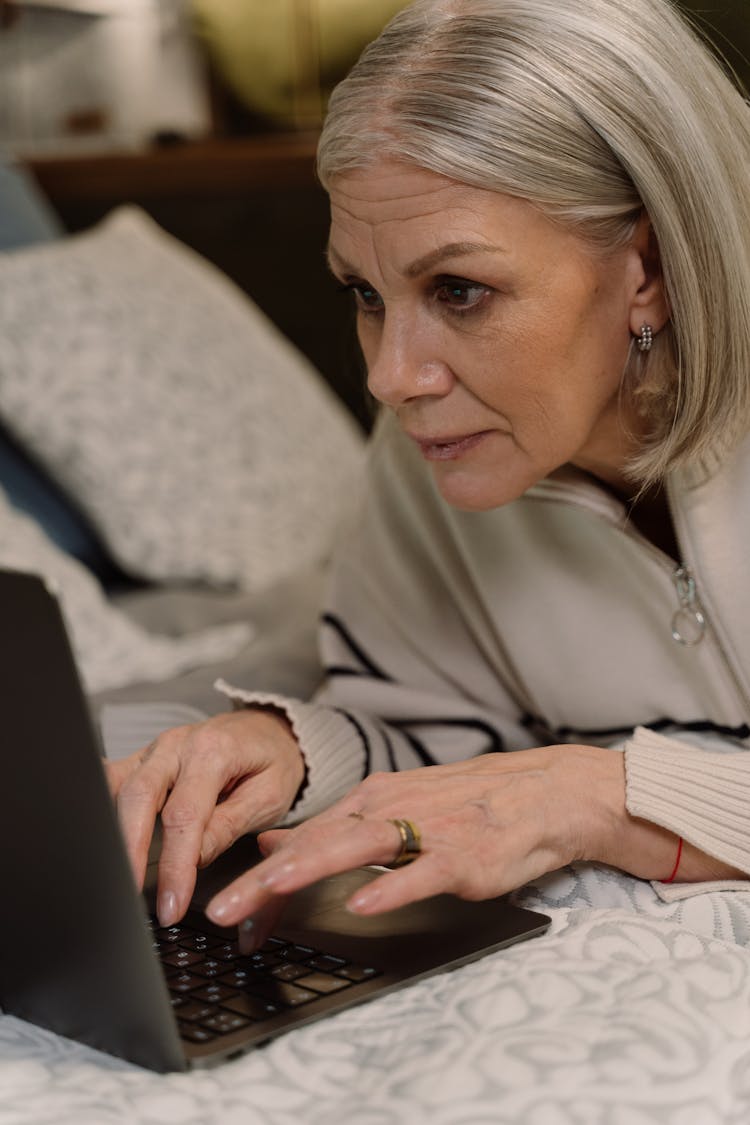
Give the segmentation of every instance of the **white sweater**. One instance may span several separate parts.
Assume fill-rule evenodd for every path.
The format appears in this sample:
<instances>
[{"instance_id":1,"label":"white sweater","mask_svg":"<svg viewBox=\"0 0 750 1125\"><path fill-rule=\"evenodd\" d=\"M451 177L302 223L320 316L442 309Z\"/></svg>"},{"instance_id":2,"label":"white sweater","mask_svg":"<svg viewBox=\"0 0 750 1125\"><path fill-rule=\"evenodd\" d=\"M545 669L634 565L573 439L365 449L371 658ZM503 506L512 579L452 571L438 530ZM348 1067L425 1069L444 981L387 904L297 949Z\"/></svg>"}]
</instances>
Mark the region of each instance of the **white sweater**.
<instances>
[{"instance_id":1,"label":"white sweater","mask_svg":"<svg viewBox=\"0 0 750 1125\"><path fill-rule=\"evenodd\" d=\"M456 761L488 751L566 742L625 747L628 811L672 830L711 855L750 873L750 581L750 438L714 475L678 473L669 478L667 490L684 572L629 524L624 507L590 478L572 469L560 470L508 505L482 514L455 511L442 500L421 457L389 415L383 415L372 440L366 498L338 551L328 608L321 622L321 650L328 677L310 704L220 685L237 704L281 706L289 715L307 762L309 784L287 822L292 823L323 809L369 772ZM673 627L687 636L700 633L699 614L706 621L702 640L688 647L673 638Z\"/></svg>"}]
</instances>

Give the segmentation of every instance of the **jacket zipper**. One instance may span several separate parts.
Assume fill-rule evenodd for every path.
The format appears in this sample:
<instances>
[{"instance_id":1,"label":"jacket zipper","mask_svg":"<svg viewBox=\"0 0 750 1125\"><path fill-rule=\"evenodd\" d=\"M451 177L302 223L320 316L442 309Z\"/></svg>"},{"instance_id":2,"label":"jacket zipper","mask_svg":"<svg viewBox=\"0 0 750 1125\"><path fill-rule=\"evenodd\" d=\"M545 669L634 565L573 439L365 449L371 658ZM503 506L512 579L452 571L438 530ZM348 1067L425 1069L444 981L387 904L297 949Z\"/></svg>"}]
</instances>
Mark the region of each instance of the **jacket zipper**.
<instances>
[{"instance_id":1,"label":"jacket zipper","mask_svg":"<svg viewBox=\"0 0 750 1125\"><path fill-rule=\"evenodd\" d=\"M690 644L682 636L682 627L688 628L687 637L696 636L693 644L699 643L706 632L708 623L699 599L695 581L688 567L682 564L672 573L681 605L672 620L672 634L677 643ZM714 627L712 637L724 666L733 683L746 715L750 718L750 697L739 678L732 662L728 656L719 634ZM673 505L671 492L667 481L665 493L675 535L679 546L679 531Z\"/></svg>"},{"instance_id":2,"label":"jacket zipper","mask_svg":"<svg viewBox=\"0 0 750 1125\"><path fill-rule=\"evenodd\" d=\"M677 564L664 552L628 523L624 527L621 521L606 513L602 509L586 503L585 498L571 496L571 490L566 489L564 497L557 494L557 502L566 503L586 511L597 518L603 519L629 537L638 541L654 558L663 569L668 569L677 594L679 604L671 620L671 631L673 639L682 645L693 646L701 642L708 629L708 620L700 601L696 582L688 566L682 561ZM712 636L720 659L734 686L745 713L750 717L750 697L738 677L718 634L714 628ZM668 485L666 491L668 506L679 547L679 531L675 517L670 491ZM541 487L537 495L543 495Z\"/></svg>"},{"instance_id":3,"label":"jacket zipper","mask_svg":"<svg viewBox=\"0 0 750 1125\"><path fill-rule=\"evenodd\" d=\"M688 567L681 563L672 571L672 578L680 605L671 618L671 635L676 642L687 647L695 646L703 640L707 626L705 614L698 598L695 581Z\"/></svg>"},{"instance_id":4,"label":"jacket zipper","mask_svg":"<svg viewBox=\"0 0 750 1125\"><path fill-rule=\"evenodd\" d=\"M564 496L554 497L558 503L564 503L585 511L596 518L603 519L629 538L636 540L654 559L662 569L668 569L677 595L678 605L672 616L670 626L673 640L686 647L692 647L700 643L705 635L708 623L700 601L695 580L688 566L682 561L675 564L673 559L648 539L628 521L624 523L620 519L600 508L587 503L585 498L572 495L572 489L567 488ZM676 538L677 531L671 498L667 489L667 502ZM536 486L538 495L542 496L548 491L544 484ZM725 663L731 668L724 652L719 645Z\"/></svg>"}]
</instances>

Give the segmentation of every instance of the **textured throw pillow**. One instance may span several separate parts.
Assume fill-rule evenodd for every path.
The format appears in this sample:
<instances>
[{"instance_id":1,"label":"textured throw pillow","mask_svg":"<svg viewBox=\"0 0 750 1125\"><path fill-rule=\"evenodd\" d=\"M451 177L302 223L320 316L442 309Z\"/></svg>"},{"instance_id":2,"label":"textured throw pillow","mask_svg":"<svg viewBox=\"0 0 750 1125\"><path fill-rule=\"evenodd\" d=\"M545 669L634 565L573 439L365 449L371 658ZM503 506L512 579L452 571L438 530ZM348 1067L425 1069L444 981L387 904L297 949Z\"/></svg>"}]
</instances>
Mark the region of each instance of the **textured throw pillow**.
<instances>
[{"instance_id":1,"label":"textured throw pillow","mask_svg":"<svg viewBox=\"0 0 750 1125\"><path fill-rule=\"evenodd\" d=\"M356 492L365 443L358 427L318 374L242 292L219 271L161 229L137 207L120 208L90 232L0 256L0 418L82 507L117 562L129 573L155 581L197 581L257 590L320 559L330 551L336 525Z\"/></svg>"}]
</instances>

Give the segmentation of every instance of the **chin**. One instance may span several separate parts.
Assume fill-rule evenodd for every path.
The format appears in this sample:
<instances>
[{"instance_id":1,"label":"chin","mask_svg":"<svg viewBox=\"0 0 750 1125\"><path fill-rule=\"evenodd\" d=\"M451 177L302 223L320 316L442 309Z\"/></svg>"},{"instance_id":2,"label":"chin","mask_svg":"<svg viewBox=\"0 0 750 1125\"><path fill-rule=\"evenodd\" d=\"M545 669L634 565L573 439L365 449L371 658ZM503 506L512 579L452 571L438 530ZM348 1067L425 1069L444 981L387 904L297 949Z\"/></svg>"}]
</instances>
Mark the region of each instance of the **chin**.
<instances>
[{"instance_id":1,"label":"chin","mask_svg":"<svg viewBox=\"0 0 750 1125\"><path fill-rule=\"evenodd\" d=\"M441 496L446 503L457 510L472 512L484 512L500 507L518 498L534 481L525 481L516 488L510 476L497 474L490 478L485 473L479 474L460 471L446 472L438 468L434 473L435 482Z\"/></svg>"}]
</instances>

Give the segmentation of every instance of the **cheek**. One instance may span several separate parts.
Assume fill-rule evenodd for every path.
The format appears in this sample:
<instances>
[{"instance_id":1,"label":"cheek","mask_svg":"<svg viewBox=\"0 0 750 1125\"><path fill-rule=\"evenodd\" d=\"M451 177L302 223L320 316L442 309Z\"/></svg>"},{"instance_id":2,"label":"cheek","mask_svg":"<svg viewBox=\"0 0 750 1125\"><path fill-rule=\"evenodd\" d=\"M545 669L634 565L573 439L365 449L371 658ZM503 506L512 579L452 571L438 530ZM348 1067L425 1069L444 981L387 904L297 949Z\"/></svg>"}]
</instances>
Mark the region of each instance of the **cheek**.
<instances>
[{"instance_id":1,"label":"cheek","mask_svg":"<svg viewBox=\"0 0 750 1125\"><path fill-rule=\"evenodd\" d=\"M470 388L488 405L505 415L514 426L526 428L532 423L543 424L556 405L564 401L566 381L563 374L568 365L565 354L568 344L561 336L554 322L545 322L535 318L518 316L504 318L503 327L473 338L465 338L458 350L460 367Z\"/></svg>"}]
</instances>

